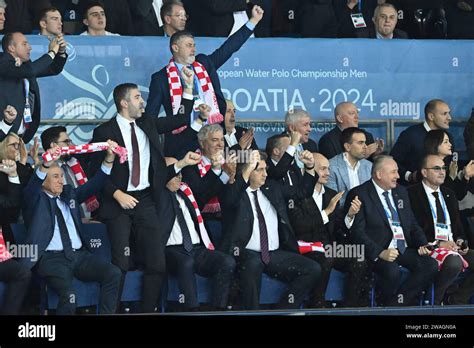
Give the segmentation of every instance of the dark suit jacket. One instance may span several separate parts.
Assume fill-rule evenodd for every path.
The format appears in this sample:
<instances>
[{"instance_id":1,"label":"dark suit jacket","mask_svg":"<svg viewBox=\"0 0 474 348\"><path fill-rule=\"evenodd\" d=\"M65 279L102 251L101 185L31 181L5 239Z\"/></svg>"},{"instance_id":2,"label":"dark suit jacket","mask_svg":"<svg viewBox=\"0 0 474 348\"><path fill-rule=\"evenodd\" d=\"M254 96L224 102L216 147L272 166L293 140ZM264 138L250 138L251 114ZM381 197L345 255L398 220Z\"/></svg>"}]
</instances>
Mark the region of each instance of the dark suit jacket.
<instances>
[{"instance_id":1,"label":"dark suit jacket","mask_svg":"<svg viewBox=\"0 0 474 348\"><path fill-rule=\"evenodd\" d=\"M201 178L198 167L196 166L190 166L183 168L182 173L183 177L183 181L187 183L190 187L192 191L200 209L203 209L206 203L212 198L221 194L224 185L219 176L214 173L211 169Z\"/></svg>"},{"instance_id":2,"label":"dark suit jacket","mask_svg":"<svg viewBox=\"0 0 474 348\"><path fill-rule=\"evenodd\" d=\"M290 220L298 240L303 240L309 242L321 242L324 244L328 244L334 240L334 234L337 209L329 216L329 222L326 224L323 223L323 219L320 211L312 197L310 197L303 200L295 202L294 208L288 208ZM337 192L329 188L325 187L325 192L323 195L323 210L327 207L330 201L337 193Z\"/></svg>"},{"instance_id":3,"label":"dark suit jacket","mask_svg":"<svg viewBox=\"0 0 474 348\"><path fill-rule=\"evenodd\" d=\"M218 0L197 0L206 11L205 12L206 16L202 20L206 26L205 30L206 36L221 37L226 37L229 35L234 24L234 20L233 13L237 11L248 11L249 7L246 2L246 0L222 1Z\"/></svg>"},{"instance_id":4,"label":"dark suit jacket","mask_svg":"<svg viewBox=\"0 0 474 348\"><path fill-rule=\"evenodd\" d=\"M400 182L404 183L405 175L407 171L413 172L418 169L425 153L424 148L424 142L427 132L422 123L408 127L408 128L401 132L390 153L394 158L398 165L400 177ZM452 136L448 133L452 145L454 143Z\"/></svg>"},{"instance_id":5,"label":"dark suit jacket","mask_svg":"<svg viewBox=\"0 0 474 348\"><path fill-rule=\"evenodd\" d=\"M245 190L250 186L244 180L240 174L236 179L235 183L231 185L227 185L222 195L221 204L223 210L224 226L224 233L220 248L226 253L231 253L237 248L243 251L251 237L254 218L251 203ZM278 229L280 245L280 249L298 253L298 246L294 231L290 223L287 210L287 201L290 199L303 199L311 196L316 182L316 178L308 174L304 174L300 187L292 187L283 185L278 182L267 179L266 183L260 188L263 194L268 198L278 215Z\"/></svg>"},{"instance_id":6,"label":"dark suit jacket","mask_svg":"<svg viewBox=\"0 0 474 348\"><path fill-rule=\"evenodd\" d=\"M171 234L172 229L176 218L176 212L174 206L173 200L175 200L175 194L167 189L163 189L160 195L158 214L158 220L164 231L163 238L163 242L165 246ZM184 201L189 211L199 236L199 227L195 210L190 200L182 195L181 197Z\"/></svg>"},{"instance_id":7,"label":"dark suit jacket","mask_svg":"<svg viewBox=\"0 0 474 348\"><path fill-rule=\"evenodd\" d=\"M285 152L281 158L276 165L273 162L270 157L266 158L268 179L277 180L281 182L286 185L292 186L297 184L302 177L302 174L300 169L294 161L294 157ZM289 179L288 174L291 179L291 184Z\"/></svg>"},{"instance_id":8,"label":"dark suit jacket","mask_svg":"<svg viewBox=\"0 0 474 348\"><path fill-rule=\"evenodd\" d=\"M23 118L25 103L25 92L23 79L28 78L30 85L30 90L34 95L34 105L32 105L32 121L22 137L25 143L28 143L34 136L39 126L41 115L40 90L37 82L37 78L56 75L62 71L67 59L56 55L54 60L47 54L45 54L33 62L29 61L23 64L19 67L15 67L15 58L8 53L0 53L0 89L3 93L0 93L0 110L4 110L8 104L15 107L18 113L10 131L17 133ZM0 129L0 142L7 136Z\"/></svg>"},{"instance_id":9,"label":"dark suit jacket","mask_svg":"<svg viewBox=\"0 0 474 348\"><path fill-rule=\"evenodd\" d=\"M157 16L161 15L155 13L154 8L152 4L154 0L135 0L133 1L129 1L130 10L132 15L133 22L135 31L135 35L142 36L163 36L163 31L158 22Z\"/></svg>"},{"instance_id":10,"label":"dark suit jacket","mask_svg":"<svg viewBox=\"0 0 474 348\"><path fill-rule=\"evenodd\" d=\"M171 178L176 175L173 165L166 167L165 161L160 151L159 134L173 130L188 123L192 106L192 101L182 98L182 104L185 108L185 113L182 115L177 115L173 117L154 117L144 114L136 121L136 125L144 131L149 140L150 148L150 166L148 169L150 172L149 179L153 194L154 201L158 202L160 192ZM129 176L129 167L127 162L120 164L117 157L110 176L103 188L102 193L99 213L102 218L109 219L115 217L123 210L113 197L113 194L116 190L127 191ZM115 141L124 148L125 144L115 116L114 118L94 129L92 142L101 142L110 139ZM91 157L91 174L97 172L105 156L105 152L96 152Z\"/></svg>"},{"instance_id":11,"label":"dark suit jacket","mask_svg":"<svg viewBox=\"0 0 474 348\"><path fill-rule=\"evenodd\" d=\"M196 55L196 60L204 66L208 73L211 81L213 85L219 107L220 113L225 116L226 108L226 104L218 76L217 71L246 41L253 32L244 25L240 30L226 40L223 45L209 55L201 54ZM151 79L149 96L147 102L146 111L148 115L157 116L162 106L168 116L173 115L166 69L164 68L153 74ZM165 146L174 146L169 144L174 142L178 144L173 148L179 148L179 144L183 144L181 137L182 133L175 136L170 133L165 135Z\"/></svg>"},{"instance_id":12,"label":"dark suit jacket","mask_svg":"<svg viewBox=\"0 0 474 348\"><path fill-rule=\"evenodd\" d=\"M2 180L0 186L0 223L5 241L6 243L8 241L12 243L14 242L13 233L9 224L17 221L20 211L21 207L21 193L22 189L21 185L15 184L10 183L7 178L7 175L3 173L0 173Z\"/></svg>"},{"instance_id":13,"label":"dark suit jacket","mask_svg":"<svg viewBox=\"0 0 474 348\"><path fill-rule=\"evenodd\" d=\"M247 129L239 126L235 126L235 130L236 130L235 136L238 142L240 140L243 134L243 132L247 132L249 130ZM251 144L250 149L257 150L259 149L257 143L256 145L255 137L254 137ZM237 150L235 151L242 150L242 149L239 144L235 144L234 146L230 147L230 150ZM226 140L225 143L225 148L229 148L229 147Z\"/></svg>"},{"instance_id":14,"label":"dark suit jacket","mask_svg":"<svg viewBox=\"0 0 474 348\"><path fill-rule=\"evenodd\" d=\"M43 254L50 242L53 236L55 223L55 211L52 200L42 189L43 181L34 173L23 193L23 217L28 231L25 244L38 246L38 260ZM97 193L105 183L107 176L101 169L98 173L85 184L74 189L69 185L65 185L60 199L65 202L74 202L74 204L68 204L78 233L84 248L90 249L82 231L82 224L79 207L87 198ZM32 268L37 261L30 258L25 258L20 261L31 268Z\"/></svg>"},{"instance_id":15,"label":"dark suit jacket","mask_svg":"<svg viewBox=\"0 0 474 348\"><path fill-rule=\"evenodd\" d=\"M427 196L422 183L420 183L413 185L408 188L408 192L413 212L418 223L425 233L427 240L431 242L435 240L434 223L431 210ZM454 192L448 188L441 186L440 190L442 192L451 221L451 228L454 241L458 239L466 239L463 227L460 218L458 205L458 201Z\"/></svg>"},{"instance_id":16,"label":"dark suit jacket","mask_svg":"<svg viewBox=\"0 0 474 348\"><path fill-rule=\"evenodd\" d=\"M365 245L366 260L374 261L383 250L387 249L393 237L392 231L381 201L371 179L363 184L352 189L348 194L344 209L345 214L349 211L351 201L357 196L362 203L359 213L355 216L353 224L350 230L352 240L356 243ZM408 248L417 248L427 244L426 238L422 230L418 224L412 210L407 191L404 187L399 186L391 191L394 199Z\"/></svg>"},{"instance_id":17,"label":"dark suit jacket","mask_svg":"<svg viewBox=\"0 0 474 348\"><path fill-rule=\"evenodd\" d=\"M326 133L320 138L319 145L319 152L324 155L328 160L335 156L345 151L341 143L341 138L342 132L338 126L335 126L332 130ZM366 136L366 144L368 145L374 143L374 139L371 133L367 132L368 131L363 130Z\"/></svg>"},{"instance_id":18,"label":"dark suit jacket","mask_svg":"<svg viewBox=\"0 0 474 348\"><path fill-rule=\"evenodd\" d=\"M371 27L362 28L356 29L356 36L359 38L377 38L375 28L371 26ZM409 38L407 33L406 32L396 28L395 29L393 33L393 39L407 39Z\"/></svg>"}]
</instances>

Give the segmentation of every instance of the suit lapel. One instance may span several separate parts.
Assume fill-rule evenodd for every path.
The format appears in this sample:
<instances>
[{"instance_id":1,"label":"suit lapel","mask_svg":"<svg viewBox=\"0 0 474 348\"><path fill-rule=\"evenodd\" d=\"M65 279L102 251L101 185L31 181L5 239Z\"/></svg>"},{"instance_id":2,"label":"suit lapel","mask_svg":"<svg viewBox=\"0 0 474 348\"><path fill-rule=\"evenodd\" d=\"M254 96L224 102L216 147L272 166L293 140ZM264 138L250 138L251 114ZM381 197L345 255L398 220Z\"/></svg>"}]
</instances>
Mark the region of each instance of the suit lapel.
<instances>
[{"instance_id":1,"label":"suit lapel","mask_svg":"<svg viewBox=\"0 0 474 348\"><path fill-rule=\"evenodd\" d=\"M371 181L369 184L369 196L372 200L374 205L375 205L377 211L383 219L388 228L391 230L391 228L385 211L381 201L378 195L373 183Z\"/></svg>"},{"instance_id":2,"label":"suit lapel","mask_svg":"<svg viewBox=\"0 0 474 348\"><path fill-rule=\"evenodd\" d=\"M111 121L111 128L113 136L116 141L120 146L125 147L125 145L123 137L119 126L116 117L114 117Z\"/></svg>"}]
</instances>

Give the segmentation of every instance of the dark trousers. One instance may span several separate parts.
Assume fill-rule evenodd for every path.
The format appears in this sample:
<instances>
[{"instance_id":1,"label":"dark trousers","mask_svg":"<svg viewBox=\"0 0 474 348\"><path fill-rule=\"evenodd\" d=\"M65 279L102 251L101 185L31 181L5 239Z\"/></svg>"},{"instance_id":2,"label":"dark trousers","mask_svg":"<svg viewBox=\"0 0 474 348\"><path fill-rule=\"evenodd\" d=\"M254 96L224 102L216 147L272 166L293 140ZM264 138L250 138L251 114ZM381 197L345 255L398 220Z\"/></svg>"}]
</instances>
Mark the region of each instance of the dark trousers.
<instances>
[{"instance_id":1,"label":"dark trousers","mask_svg":"<svg viewBox=\"0 0 474 348\"><path fill-rule=\"evenodd\" d=\"M136 255L140 264L143 266L144 270L142 289L142 312L153 312L157 306L165 271L165 264L164 245L162 242L162 233L158 221L156 210L156 206L152 199L151 194L147 191L141 191L136 193L128 193L135 197L139 202L134 209L124 210L115 218L105 220L111 245L112 253L112 263L119 267L122 272L122 277L120 285L120 292L119 299L121 297L126 272L130 269L132 254ZM134 243L133 250L130 243L132 235L132 230Z\"/></svg>"},{"instance_id":2,"label":"dark trousers","mask_svg":"<svg viewBox=\"0 0 474 348\"><path fill-rule=\"evenodd\" d=\"M462 271L462 262L460 257L455 255L451 255L446 257L435 280L435 304L440 304L443 299L447 289L456 279ZM471 296L474 295L474 250L469 250L467 254L462 257L469 263L469 268L466 270L467 274L465 279L461 283L458 289L451 295L450 304L468 304Z\"/></svg>"},{"instance_id":3,"label":"dark trousers","mask_svg":"<svg viewBox=\"0 0 474 348\"><path fill-rule=\"evenodd\" d=\"M282 309L299 308L305 297L317 283L321 275L321 267L317 262L296 253L282 250L270 251L270 262L266 265L262 262L260 252L244 249L240 254L237 261L240 278L240 287L243 305L244 309L258 309L260 294L262 272L272 277L289 284L288 289L282 296L277 306Z\"/></svg>"},{"instance_id":4,"label":"dark trousers","mask_svg":"<svg viewBox=\"0 0 474 348\"><path fill-rule=\"evenodd\" d=\"M434 278L438 271L437 262L432 258L426 255L421 257L416 249L406 249L406 251L397 258L394 262L388 262L379 258L373 265L373 270L376 274L377 281L376 284L381 293L381 305L386 305L388 306L397 305L401 306L406 305L416 305L417 297L425 289ZM406 268L411 272L407 280L400 285L400 265Z\"/></svg>"},{"instance_id":5,"label":"dark trousers","mask_svg":"<svg viewBox=\"0 0 474 348\"><path fill-rule=\"evenodd\" d=\"M22 304L30 282L31 276L31 270L17 261L12 259L8 260L0 263L0 281L7 283L6 286L6 290L3 303L0 309L0 313L3 315L18 315L21 309Z\"/></svg>"},{"instance_id":6,"label":"dark trousers","mask_svg":"<svg viewBox=\"0 0 474 348\"><path fill-rule=\"evenodd\" d=\"M313 289L312 291L311 298L309 303L309 307L317 308L324 307L325 301L325 295L330 276L330 273L333 267L335 259L326 257L324 253L318 252L312 252L305 254L305 256L315 261L320 265L321 269L321 278Z\"/></svg>"},{"instance_id":7,"label":"dark trousers","mask_svg":"<svg viewBox=\"0 0 474 348\"><path fill-rule=\"evenodd\" d=\"M235 261L233 257L216 250L209 250L202 246L195 245L191 251L187 252L182 245L166 246L166 259L169 273L177 277L179 287L181 292L184 296L184 300L183 304L186 309L193 309L199 307L196 282L195 273L205 277L212 277L213 286L212 297L212 306L216 309L224 309L227 305L232 278L235 267Z\"/></svg>"},{"instance_id":8,"label":"dark trousers","mask_svg":"<svg viewBox=\"0 0 474 348\"><path fill-rule=\"evenodd\" d=\"M74 277L85 282L91 282L96 281L100 283L100 298L99 313L104 314L110 314L115 313L118 294L119 292L120 270L110 263L92 254L86 250L82 249L74 252L74 256L72 260L66 259L63 252L45 252L41 257L36 266L36 271L38 275L44 278L48 286L52 288L58 293L59 301L56 313L59 315L71 315L75 313L76 303L76 295L72 283Z\"/></svg>"}]
</instances>

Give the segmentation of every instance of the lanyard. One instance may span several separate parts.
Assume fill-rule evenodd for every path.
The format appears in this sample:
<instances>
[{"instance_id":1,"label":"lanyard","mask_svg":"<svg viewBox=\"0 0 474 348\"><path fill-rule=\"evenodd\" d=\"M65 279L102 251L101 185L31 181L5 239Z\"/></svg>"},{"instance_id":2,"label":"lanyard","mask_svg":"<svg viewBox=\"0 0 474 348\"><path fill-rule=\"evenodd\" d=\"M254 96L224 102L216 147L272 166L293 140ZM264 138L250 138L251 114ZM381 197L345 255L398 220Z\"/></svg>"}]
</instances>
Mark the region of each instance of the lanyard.
<instances>
[{"instance_id":1,"label":"lanyard","mask_svg":"<svg viewBox=\"0 0 474 348\"><path fill-rule=\"evenodd\" d=\"M440 190L438 195L440 198L441 206L443 210L443 212L445 216L445 223L446 225L450 225L450 218L447 212L446 204L443 196L441 192ZM434 210L430 200L429 198L428 201L434 220L436 226L437 220L437 218L436 211Z\"/></svg>"},{"instance_id":2,"label":"lanyard","mask_svg":"<svg viewBox=\"0 0 474 348\"><path fill-rule=\"evenodd\" d=\"M362 13L362 0L359 0L358 3L358 7L359 13Z\"/></svg>"},{"instance_id":3,"label":"lanyard","mask_svg":"<svg viewBox=\"0 0 474 348\"><path fill-rule=\"evenodd\" d=\"M28 105L29 105L29 90L30 84L29 80L25 78L23 81L24 81L25 97L25 104Z\"/></svg>"}]
</instances>

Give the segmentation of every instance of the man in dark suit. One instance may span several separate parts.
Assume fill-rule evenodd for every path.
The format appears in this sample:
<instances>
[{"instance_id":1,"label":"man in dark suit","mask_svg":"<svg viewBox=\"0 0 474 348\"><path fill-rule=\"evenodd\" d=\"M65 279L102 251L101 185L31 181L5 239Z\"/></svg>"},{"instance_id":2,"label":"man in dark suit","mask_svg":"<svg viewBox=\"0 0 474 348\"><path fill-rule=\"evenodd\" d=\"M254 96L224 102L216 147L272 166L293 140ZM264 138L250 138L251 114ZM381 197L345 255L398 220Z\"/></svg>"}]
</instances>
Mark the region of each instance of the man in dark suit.
<instances>
[{"instance_id":1,"label":"man in dark suit","mask_svg":"<svg viewBox=\"0 0 474 348\"><path fill-rule=\"evenodd\" d=\"M225 148L230 150L237 151L245 150L250 149L258 150L258 147L254 138L254 132L253 127L249 130L245 128L235 125L236 121L235 116L236 110L234 105L231 100L226 99L226 111L224 119L225 129L225 133L224 137L225 141Z\"/></svg>"},{"instance_id":2,"label":"man in dark suit","mask_svg":"<svg viewBox=\"0 0 474 348\"><path fill-rule=\"evenodd\" d=\"M213 109L210 114L218 119L220 114L222 120L226 110L226 105L218 76L217 71L248 39L256 26L263 16L263 11L259 6L254 6L251 20L233 35L219 48L210 55L199 54L195 57L195 47L194 38L189 32L177 32L170 38L170 49L173 57L169 64L158 72L153 74L151 79L149 96L146 109L147 113L153 116L157 116L162 106L168 116L176 115L179 105L178 101L182 94L181 89L182 80L178 76L174 77L172 73L181 71L184 66L191 65L196 72L196 68L209 76L209 80L196 78L190 85L193 94ZM180 148L186 147L189 139L181 134L170 134L165 134L165 151L167 156L175 157ZM198 118L193 112L192 119ZM170 92L170 86L174 83L174 87ZM207 81L205 85L203 81Z\"/></svg>"},{"instance_id":3,"label":"man in dark suit","mask_svg":"<svg viewBox=\"0 0 474 348\"><path fill-rule=\"evenodd\" d=\"M214 249L213 245L210 241L202 216L193 193L187 184L181 182L181 172L168 182L160 197L158 217L164 231L164 241L166 245L166 259L168 271L173 275L177 276L180 292L184 297L183 306L189 311L195 311L199 307L196 284L195 273L207 277L212 277L213 283L212 299L211 304L214 310L226 310L235 263L234 258ZM177 159L167 158L167 166L176 163Z\"/></svg>"},{"instance_id":4,"label":"man in dark suit","mask_svg":"<svg viewBox=\"0 0 474 348\"><path fill-rule=\"evenodd\" d=\"M411 305L416 303L418 295L425 289L436 274L438 269L436 261L428 256L427 241L413 214L407 192L403 187L397 187L398 171L397 164L391 156L381 155L374 159L372 174L372 179L353 189L349 192L345 206L345 211L349 211L349 204L356 195L362 203L360 211L351 222L350 232L355 243L364 245L365 256L376 275L377 285L381 295L381 304L386 305ZM400 285L400 266L410 269L410 274L407 280Z\"/></svg>"},{"instance_id":5,"label":"man in dark suit","mask_svg":"<svg viewBox=\"0 0 474 348\"><path fill-rule=\"evenodd\" d=\"M273 180L279 180L284 184L292 186L296 184L302 175L301 170L294 160L296 155L296 148L300 141L301 136L299 132L294 131L289 134L287 132L275 135L267 139L265 151L267 155L267 170L269 178Z\"/></svg>"},{"instance_id":6,"label":"man in dark suit","mask_svg":"<svg viewBox=\"0 0 474 348\"><path fill-rule=\"evenodd\" d=\"M388 3L384 3L379 5L375 9L374 14L372 20L374 24L374 27L362 28L356 30L357 37L362 38L389 39L408 39L407 33L399 29L395 28L397 24L398 20L398 15L397 10L394 5Z\"/></svg>"},{"instance_id":7,"label":"man in dark suit","mask_svg":"<svg viewBox=\"0 0 474 348\"><path fill-rule=\"evenodd\" d=\"M339 154L344 152L343 144L341 142L342 131L347 128L352 127L358 127L359 115L356 105L351 102L340 102L335 108L334 113L336 125L332 130L326 133L320 138L319 145L319 152L323 154L326 158L330 159ZM366 146L367 144L366 158L379 154L383 151L384 147L383 139L379 139L375 142L371 133L365 130L363 130L366 136Z\"/></svg>"},{"instance_id":8,"label":"man in dark suit","mask_svg":"<svg viewBox=\"0 0 474 348\"><path fill-rule=\"evenodd\" d=\"M12 119L3 119L0 123L0 142L10 131L21 135L26 144L33 138L40 123L41 115L40 93L37 78L56 75L61 72L67 60L66 43L61 34L49 42L48 52L34 62L30 60L31 47L23 34L19 32L5 34L2 40L3 53L0 54L0 88L2 92L0 96L0 110L4 110L10 105L16 109L18 116Z\"/></svg>"},{"instance_id":9,"label":"man in dark suit","mask_svg":"<svg viewBox=\"0 0 474 348\"><path fill-rule=\"evenodd\" d=\"M117 143L128 150L128 161L122 164L116 163L111 174L102 191L99 214L107 226L112 249L112 262L122 270L121 292L126 273L130 267L130 251L138 256L144 267L142 294L142 312L153 312L156 308L165 268L164 246L162 246L162 226L157 224L157 205L161 191L165 188L166 182L187 165L196 163L189 154L173 166L167 167L159 149L159 134L187 124L192 103L189 99L183 98L182 113L175 117L158 118L144 114L144 103L137 85L128 83L116 86L113 94L118 113L116 117L96 128L93 134L93 142L102 142L109 138L116 139ZM94 153L91 157L92 173L96 172L104 156L102 153ZM132 228L136 242L136 250L130 248L130 239ZM187 80L192 81L193 75L191 69L183 69Z\"/></svg>"},{"instance_id":10,"label":"man in dark suit","mask_svg":"<svg viewBox=\"0 0 474 348\"><path fill-rule=\"evenodd\" d=\"M262 272L288 283L288 289L282 296L277 308L299 308L305 296L317 283L321 274L320 266L314 261L299 255L297 241L288 217L286 201L291 198L295 199L309 197L312 193L316 180L314 170L314 160L311 154L302 158L307 168L299 187L284 186L277 182L271 180L267 180L265 154L252 151L250 161L242 165L241 172L237 175L235 183L227 187L222 200L225 225L227 230L221 247L223 251L237 257L241 295L244 309L258 309Z\"/></svg>"},{"instance_id":11,"label":"man in dark suit","mask_svg":"<svg viewBox=\"0 0 474 348\"><path fill-rule=\"evenodd\" d=\"M22 304L26 294L31 277L31 272L28 267L13 259L11 254L8 251L9 248L4 236L4 232L6 227L10 228L9 224L10 220L8 213L13 209L19 209L21 206L21 188L16 165L14 160L3 159L0 165L0 171L2 176L5 174L8 178L6 190L1 192L0 197L0 222L1 226L0 233L0 281L6 282L6 289L3 303L0 303L0 314L5 315L12 315L19 314Z\"/></svg>"},{"instance_id":12,"label":"man in dark suit","mask_svg":"<svg viewBox=\"0 0 474 348\"><path fill-rule=\"evenodd\" d=\"M435 155L429 155L424 158L421 168L422 181L408 188L409 195L414 214L428 241L436 242L437 246L459 253L448 255L442 262L442 266L435 280L435 304L441 304L448 288L456 279L463 269L463 264L459 254L469 263L470 272L461 284L458 290L452 294L445 304L468 304L470 298L474 293L474 257L474 252L467 247L460 247L466 238L460 217L458 203L454 191L442 185L446 177L446 168L442 159Z\"/></svg>"},{"instance_id":13,"label":"man in dark suit","mask_svg":"<svg viewBox=\"0 0 474 348\"><path fill-rule=\"evenodd\" d=\"M152 0L139 0L131 3L130 5L135 15L135 19L136 35L145 36L164 36L171 37L175 32L184 30L187 22L188 16L183 4L180 0L176 0L164 1L159 11L155 12L155 7ZM159 25L158 18L159 15L163 25Z\"/></svg>"},{"instance_id":14,"label":"man in dark suit","mask_svg":"<svg viewBox=\"0 0 474 348\"><path fill-rule=\"evenodd\" d=\"M399 166L401 179L400 182L404 184L416 182L417 171L424 155L424 148L423 141L426 135L430 130L437 129L443 129L447 131L451 120L450 109L447 103L439 99L433 99L427 103L424 110L425 118L425 122L411 126L404 130L399 136L390 153ZM452 137L450 135L450 143L454 144Z\"/></svg>"},{"instance_id":15,"label":"man in dark suit","mask_svg":"<svg viewBox=\"0 0 474 348\"><path fill-rule=\"evenodd\" d=\"M101 283L99 312L103 314L111 314L115 312L119 292L120 270L109 262L91 254L87 242L84 238L79 210L79 206L86 198L99 192L111 170L115 156L112 150L118 145L113 142L109 141L109 146L100 169L94 177L84 185L74 189L68 185L64 185L63 171L52 161L44 163L38 168L23 192L23 215L28 231L25 244L38 246L37 259L32 257L20 259L23 263L31 268L36 265L35 271L46 280L47 285L53 288L59 294L59 303L57 309L57 314L75 314L74 289L72 283L73 277L86 281L97 281ZM53 154L57 147L48 151Z\"/></svg>"}]
</instances>

